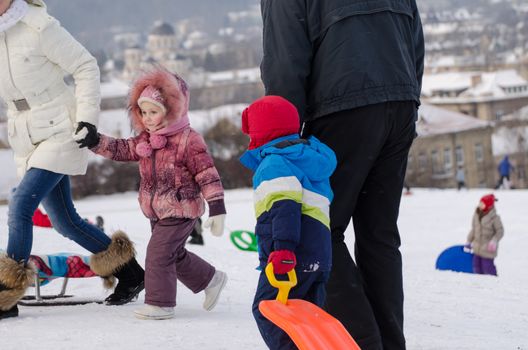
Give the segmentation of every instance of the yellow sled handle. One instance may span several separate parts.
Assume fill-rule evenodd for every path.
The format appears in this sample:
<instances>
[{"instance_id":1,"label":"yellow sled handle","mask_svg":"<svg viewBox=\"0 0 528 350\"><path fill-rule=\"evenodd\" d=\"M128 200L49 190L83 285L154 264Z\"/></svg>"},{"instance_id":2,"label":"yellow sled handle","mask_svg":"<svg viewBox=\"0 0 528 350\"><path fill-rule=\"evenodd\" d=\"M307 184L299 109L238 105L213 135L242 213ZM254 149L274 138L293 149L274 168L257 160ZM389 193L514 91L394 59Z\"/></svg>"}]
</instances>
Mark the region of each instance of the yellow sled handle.
<instances>
[{"instance_id":1,"label":"yellow sled handle","mask_svg":"<svg viewBox=\"0 0 528 350\"><path fill-rule=\"evenodd\" d=\"M265 269L265 272L269 282L272 286L279 289L279 291L276 300L283 304L287 304L288 296L290 291L297 283L297 279L296 274L294 269L293 269L287 273L288 277L288 280L280 281L276 279L272 263L268 263Z\"/></svg>"}]
</instances>

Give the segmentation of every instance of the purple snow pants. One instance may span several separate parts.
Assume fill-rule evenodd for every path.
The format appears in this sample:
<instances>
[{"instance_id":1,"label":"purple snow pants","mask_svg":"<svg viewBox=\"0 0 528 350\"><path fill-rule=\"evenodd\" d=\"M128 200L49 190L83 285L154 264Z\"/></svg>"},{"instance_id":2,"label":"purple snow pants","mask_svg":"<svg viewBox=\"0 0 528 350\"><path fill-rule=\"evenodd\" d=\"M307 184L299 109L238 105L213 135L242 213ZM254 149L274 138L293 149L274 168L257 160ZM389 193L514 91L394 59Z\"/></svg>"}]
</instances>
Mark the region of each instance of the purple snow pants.
<instances>
[{"instance_id":1,"label":"purple snow pants","mask_svg":"<svg viewBox=\"0 0 528 350\"><path fill-rule=\"evenodd\" d=\"M195 293L204 290L211 280L215 272L215 268L211 265L196 255L186 250L185 245L187 239L192 231L196 220L184 218L169 218L151 222L152 234L147 250L145 269L145 304L163 307L172 307L176 305L176 286L178 280Z\"/></svg>"},{"instance_id":2,"label":"purple snow pants","mask_svg":"<svg viewBox=\"0 0 528 350\"><path fill-rule=\"evenodd\" d=\"M474 254L473 259L473 272L477 274L484 274L493 275L497 276L497 273L496 268L494 264L494 259L481 257Z\"/></svg>"}]
</instances>

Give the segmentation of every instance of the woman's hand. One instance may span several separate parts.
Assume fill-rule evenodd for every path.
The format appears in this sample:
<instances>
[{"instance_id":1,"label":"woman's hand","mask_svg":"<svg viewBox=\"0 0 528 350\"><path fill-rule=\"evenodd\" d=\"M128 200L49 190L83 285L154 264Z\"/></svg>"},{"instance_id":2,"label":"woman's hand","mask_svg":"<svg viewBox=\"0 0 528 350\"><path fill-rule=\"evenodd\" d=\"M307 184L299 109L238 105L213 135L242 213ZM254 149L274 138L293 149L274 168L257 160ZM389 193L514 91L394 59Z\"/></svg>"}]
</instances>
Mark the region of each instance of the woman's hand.
<instances>
[{"instance_id":1,"label":"woman's hand","mask_svg":"<svg viewBox=\"0 0 528 350\"><path fill-rule=\"evenodd\" d=\"M93 124L81 121L77 125L76 131L73 135L73 139L79 144L79 148L83 148L85 147L92 148L98 145L100 138L96 128Z\"/></svg>"}]
</instances>

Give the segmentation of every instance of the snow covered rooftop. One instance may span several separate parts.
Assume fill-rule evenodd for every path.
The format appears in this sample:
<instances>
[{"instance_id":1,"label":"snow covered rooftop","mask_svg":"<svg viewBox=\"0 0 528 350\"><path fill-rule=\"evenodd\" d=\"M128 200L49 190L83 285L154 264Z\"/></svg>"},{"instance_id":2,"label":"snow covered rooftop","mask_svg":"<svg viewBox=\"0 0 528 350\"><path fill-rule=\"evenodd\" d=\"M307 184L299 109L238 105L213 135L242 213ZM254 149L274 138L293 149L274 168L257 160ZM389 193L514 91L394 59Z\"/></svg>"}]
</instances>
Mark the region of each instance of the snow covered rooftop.
<instances>
[{"instance_id":1,"label":"snow covered rooftop","mask_svg":"<svg viewBox=\"0 0 528 350\"><path fill-rule=\"evenodd\" d=\"M189 117L192 127L199 132L204 133L209 129L217 124L220 119L227 119L235 125L240 126L241 122L241 115L243 111L247 106L247 104L232 104L228 105L224 105L208 110L193 110L189 111Z\"/></svg>"},{"instance_id":2,"label":"snow covered rooftop","mask_svg":"<svg viewBox=\"0 0 528 350\"><path fill-rule=\"evenodd\" d=\"M528 82L514 70L504 70L493 72L452 72L424 75L422 85L422 95L426 97L430 103L445 103L494 100L507 99L518 97L528 97Z\"/></svg>"},{"instance_id":3,"label":"snow covered rooftop","mask_svg":"<svg viewBox=\"0 0 528 350\"><path fill-rule=\"evenodd\" d=\"M215 85L219 85L228 83L232 83L255 82L260 81L260 67L254 67L252 68L214 72L208 73L206 79L206 85L210 86Z\"/></svg>"},{"instance_id":4,"label":"snow covered rooftop","mask_svg":"<svg viewBox=\"0 0 528 350\"><path fill-rule=\"evenodd\" d=\"M528 106L526 106L512 113L501 118L501 120L528 120Z\"/></svg>"},{"instance_id":5,"label":"snow covered rooftop","mask_svg":"<svg viewBox=\"0 0 528 350\"><path fill-rule=\"evenodd\" d=\"M126 82L116 79L109 80L111 81L101 83L101 94L102 98L110 98L127 96L129 88L128 84Z\"/></svg>"},{"instance_id":6,"label":"snow covered rooftop","mask_svg":"<svg viewBox=\"0 0 528 350\"><path fill-rule=\"evenodd\" d=\"M420 137L424 137L448 133L452 133L475 129L489 127L491 123L468 116L464 114L441 108L425 103L420 106L418 113L417 132Z\"/></svg>"},{"instance_id":7,"label":"snow covered rooftop","mask_svg":"<svg viewBox=\"0 0 528 350\"><path fill-rule=\"evenodd\" d=\"M513 121L517 120L523 122L516 126L506 125L495 128L492 137L492 147L494 156L499 156L511 154L519 152L528 152L528 127L525 122L528 121L528 106L523 108L501 118L501 121Z\"/></svg>"}]
</instances>

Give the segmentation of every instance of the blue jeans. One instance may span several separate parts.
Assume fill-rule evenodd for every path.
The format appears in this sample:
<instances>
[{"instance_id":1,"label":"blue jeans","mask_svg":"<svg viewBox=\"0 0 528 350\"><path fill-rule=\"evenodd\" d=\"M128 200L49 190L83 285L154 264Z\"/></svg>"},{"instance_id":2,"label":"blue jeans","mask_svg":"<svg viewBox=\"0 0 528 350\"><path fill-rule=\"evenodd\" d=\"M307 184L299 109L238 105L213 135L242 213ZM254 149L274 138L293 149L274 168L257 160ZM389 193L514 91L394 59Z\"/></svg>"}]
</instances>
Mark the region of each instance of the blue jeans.
<instances>
[{"instance_id":1,"label":"blue jeans","mask_svg":"<svg viewBox=\"0 0 528 350\"><path fill-rule=\"evenodd\" d=\"M40 169L33 168L27 171L14 193L9 203L8 221L9 235L7 250L7 255L16 261L23 261L27 262L31 252L33 240L33 229L32 216L41 201L55 230L64 236L74 241L92 253L97 253L107 249L111 241L107 235L96 227L88 223L79 216L74 207L72 202L69 176Z\"/></svg>"}]
</instances>

